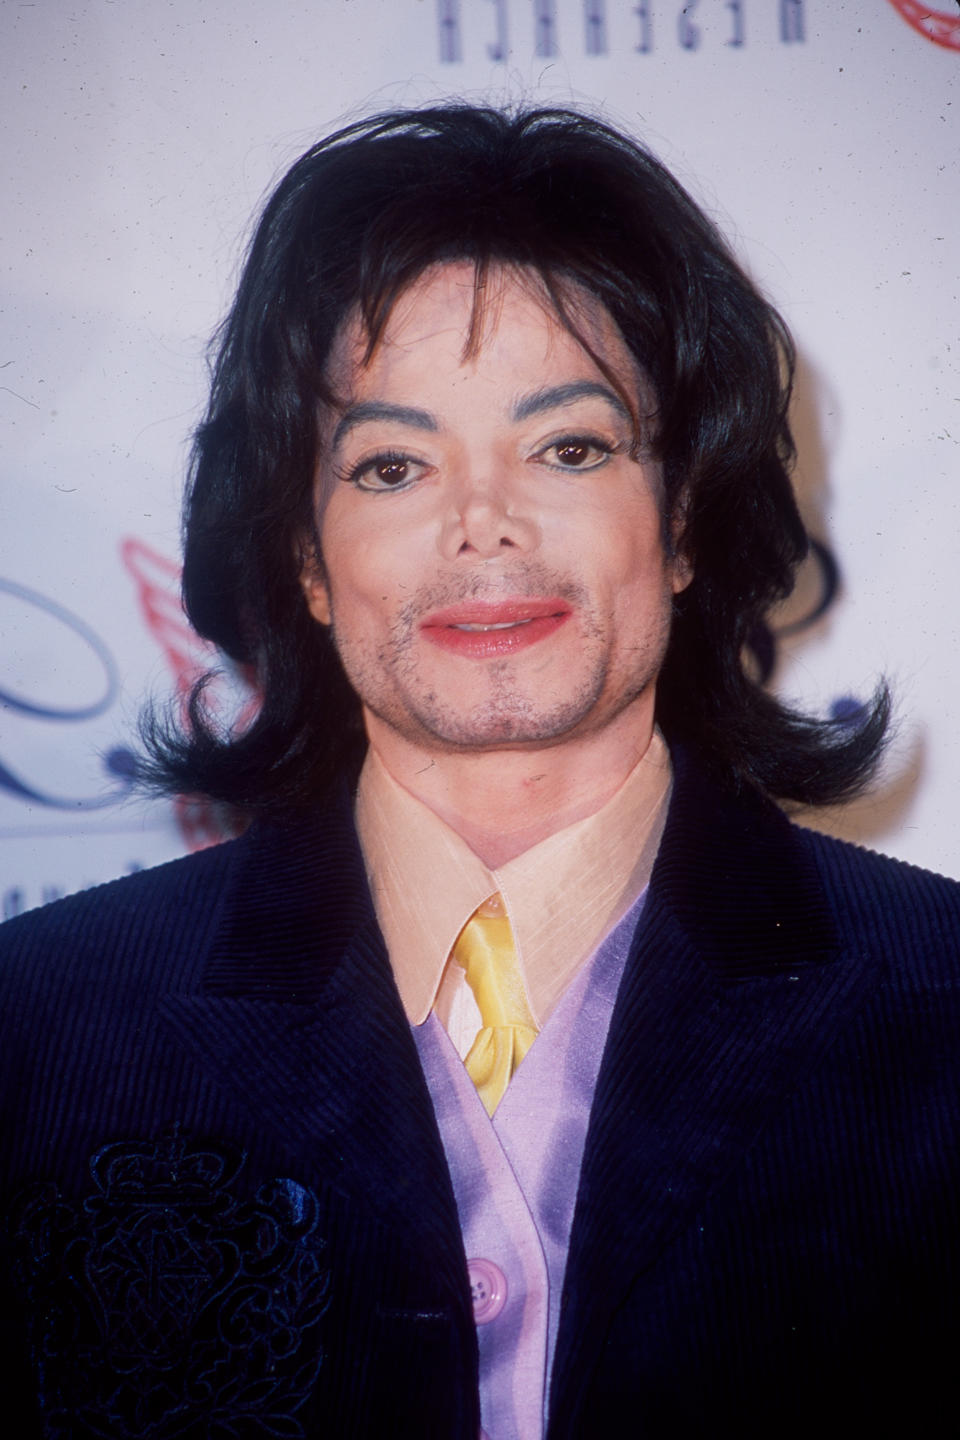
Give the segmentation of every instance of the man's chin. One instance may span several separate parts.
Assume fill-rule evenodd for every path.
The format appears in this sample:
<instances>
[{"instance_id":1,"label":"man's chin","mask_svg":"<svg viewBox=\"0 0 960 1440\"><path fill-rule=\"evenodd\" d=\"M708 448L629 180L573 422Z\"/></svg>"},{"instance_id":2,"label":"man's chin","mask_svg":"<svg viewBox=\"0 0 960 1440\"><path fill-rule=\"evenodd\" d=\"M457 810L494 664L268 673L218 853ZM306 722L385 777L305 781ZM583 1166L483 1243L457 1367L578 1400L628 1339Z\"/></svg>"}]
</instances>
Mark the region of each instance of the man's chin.
<instances>
[{"instance_id":1,"label":"man's chin","mask_svg":"<svg viewBox=\"0 0 960 1440\"><path fill-rule=\"evenodd\" d=\"M495 752L510 749L548 748L574 738L589 722L592 706L581 702L548 708L516 705L507 707L486 705L471 712L459 713L452 707L414 712L404 717L381 715L380 721L412 744L424 749L463 753Z\"/></svg>"}]
</instances>

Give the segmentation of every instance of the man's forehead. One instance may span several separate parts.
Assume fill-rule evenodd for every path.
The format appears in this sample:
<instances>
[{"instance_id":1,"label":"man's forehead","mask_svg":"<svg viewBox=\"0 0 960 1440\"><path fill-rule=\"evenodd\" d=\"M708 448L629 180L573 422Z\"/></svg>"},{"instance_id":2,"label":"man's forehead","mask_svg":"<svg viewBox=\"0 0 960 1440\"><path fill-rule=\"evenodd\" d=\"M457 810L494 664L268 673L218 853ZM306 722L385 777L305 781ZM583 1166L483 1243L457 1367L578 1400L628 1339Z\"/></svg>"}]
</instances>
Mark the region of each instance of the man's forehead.
<instances>
[{"instance_id":1,"label":"man's forehead","mask_svg":"<svg viewBox=\"0 0 960 1440\"><path fill-rule=\"evenodd\" d=\"M342 387L367 368L383 348L398 347L446 332L464 361L472 360L496 335L503 316L520 310L539 317L558 336L574 339L589 354L615 346L630 354L618 326L600 300L567 276L547 279L529 266L498 264L482 268L473 261L451 261L433 265L414 277L389 305L377 305L373 329L358 304L337 329L327 362L327 375Z\"/></svg>"},{"instance_id":2,"label":"man's forehead","mask_svg":"<svg viewBox=\"0 0 960 1440\"><path fill-rule=\"evenodd\" d=\"M547 281L537 270L517 265L480 266L469 260L434 265L417 275L381 314L374 331L357 306L341 325L332 345L325 370L328 392L333 398L332 424L358 404L358 392L366 390L370 371L388 369L392 352L411 350L425 342L444 342L451 365L470 365L497 336L503 317L530 316L531 327L544 334L548 348L555 342L579 350L586 362L584 377L565 387L567 404L591 394L602 395L636 424L637 410L650 386L612 316L600 300L568 277ZM541 391L539 365L531 364L529 379L518 396L518 419L536 412ZM364 418L377 418L373 400L363 403Z\"/></svg>"}]
</instances>

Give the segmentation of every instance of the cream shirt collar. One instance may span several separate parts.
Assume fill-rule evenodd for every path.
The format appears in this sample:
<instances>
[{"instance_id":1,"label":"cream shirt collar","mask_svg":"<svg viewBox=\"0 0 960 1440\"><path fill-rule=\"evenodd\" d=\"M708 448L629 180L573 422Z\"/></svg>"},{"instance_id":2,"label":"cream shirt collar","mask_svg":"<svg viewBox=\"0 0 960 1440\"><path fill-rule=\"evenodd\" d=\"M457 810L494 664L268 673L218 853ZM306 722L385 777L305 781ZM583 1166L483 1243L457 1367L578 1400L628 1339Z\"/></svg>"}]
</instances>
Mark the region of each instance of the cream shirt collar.
<instances>
[{"instance_id":1,"label":"cream shirt collar","mask_svg":"<svg viewBox=\"0 0 960 1440\"><path fill-rule=\"evenodd\" d=\"M413 1024L423 1023L437 1000L451 948L462 927L478 905L493 892L501 892L511 922L530 1005L541 1029L578 969L639 896L647 884L663 830L671 784L670 758L660 733L655 731L648 749L619 790L598 812L561 830L496 870L491 870L443 820L398 784L371 749L361 773L356 805L356 821L376 911L407 1018Z\"/></svg>"}]
</instances>

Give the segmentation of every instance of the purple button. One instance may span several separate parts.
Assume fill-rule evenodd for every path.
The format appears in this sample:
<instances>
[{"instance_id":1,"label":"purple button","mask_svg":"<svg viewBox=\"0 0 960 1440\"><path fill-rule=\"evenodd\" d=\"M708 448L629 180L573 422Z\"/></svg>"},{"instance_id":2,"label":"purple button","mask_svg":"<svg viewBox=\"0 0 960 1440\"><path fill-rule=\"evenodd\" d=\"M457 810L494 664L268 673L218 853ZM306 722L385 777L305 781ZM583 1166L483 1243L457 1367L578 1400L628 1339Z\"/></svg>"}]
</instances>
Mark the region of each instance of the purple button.
<instances>
[{"instance_id":1,"label":"purple button","mask_svg":"<svg viewBox=\"0 0 960 1440\"><path fill-rule=\"evenodd\" d=\"M477 1325L487 1324L499 1316L506 1302L507 1294L507 1284L505 1276L498 1266L490 1260L482 1258L476 1258L468 1260L468 1272L471 1289L474 1320Z\"/></svg>"}]
</instances>

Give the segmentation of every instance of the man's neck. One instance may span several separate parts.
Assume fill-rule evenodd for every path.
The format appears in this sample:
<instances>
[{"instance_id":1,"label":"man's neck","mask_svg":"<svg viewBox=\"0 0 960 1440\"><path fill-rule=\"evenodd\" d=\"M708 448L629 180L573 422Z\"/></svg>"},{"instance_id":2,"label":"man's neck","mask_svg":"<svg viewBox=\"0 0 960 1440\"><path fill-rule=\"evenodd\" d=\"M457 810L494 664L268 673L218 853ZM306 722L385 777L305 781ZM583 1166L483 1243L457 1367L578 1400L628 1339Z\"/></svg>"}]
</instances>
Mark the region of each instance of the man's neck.
<instances>
[{"instance_id":1,"label":"man's neck","mask_svg":"<svg viewBox=\"0 0 960 1440\"><path fill-rule=\"evenodd\" d=\"M650 745L653 707L645 715L626 714L597 734L543 748L489 750L480 752L458 752L415 745L369 714L367 720L370 744L393 779L444 820L491 870L498 868L556 832L596 812L616 793Z\"/></svg>"}]
</instances>

